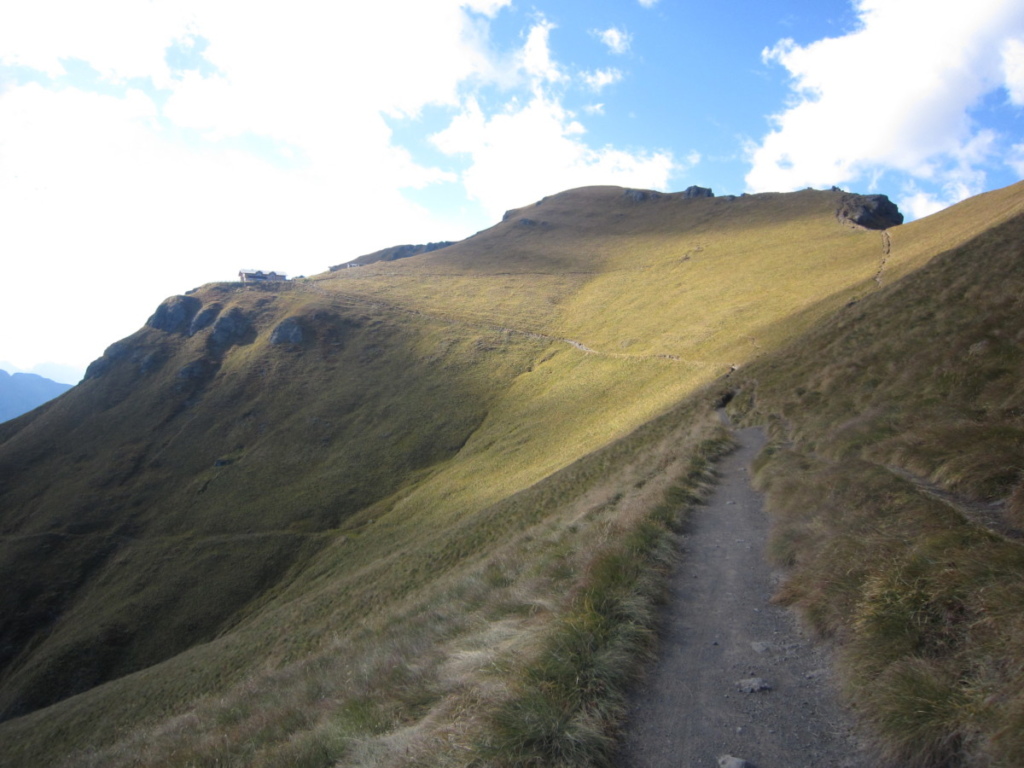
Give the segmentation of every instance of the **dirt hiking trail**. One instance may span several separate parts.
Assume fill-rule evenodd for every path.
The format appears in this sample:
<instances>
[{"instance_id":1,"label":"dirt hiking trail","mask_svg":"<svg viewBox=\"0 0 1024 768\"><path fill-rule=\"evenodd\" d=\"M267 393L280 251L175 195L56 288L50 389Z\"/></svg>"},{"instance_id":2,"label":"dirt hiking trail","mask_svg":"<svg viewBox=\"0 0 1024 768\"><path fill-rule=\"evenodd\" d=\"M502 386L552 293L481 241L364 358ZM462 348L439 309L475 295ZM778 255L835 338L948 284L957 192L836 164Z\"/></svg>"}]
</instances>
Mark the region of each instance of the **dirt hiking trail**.
<instances>
[{"instance_id":1,"label":"dirt hiking trail","mask_svg":"<svg viewBox=\"0 0 1024 768\"><path fill-rule=\"evenodd\" d=\"M681 561L674 574L662 633L659 659L633 696L625 742L616 764L626 768L866 768L877 765L854 736L851 718L837 703L828 650L815 645L788 610L770 603L781 577L764 558L769 526L761 495L750 487L750 463L766 441L761 429L734 429L738 448L718 464L719 483L707 503L693 510L683 543Z\"/></svg>"}]
</instances>

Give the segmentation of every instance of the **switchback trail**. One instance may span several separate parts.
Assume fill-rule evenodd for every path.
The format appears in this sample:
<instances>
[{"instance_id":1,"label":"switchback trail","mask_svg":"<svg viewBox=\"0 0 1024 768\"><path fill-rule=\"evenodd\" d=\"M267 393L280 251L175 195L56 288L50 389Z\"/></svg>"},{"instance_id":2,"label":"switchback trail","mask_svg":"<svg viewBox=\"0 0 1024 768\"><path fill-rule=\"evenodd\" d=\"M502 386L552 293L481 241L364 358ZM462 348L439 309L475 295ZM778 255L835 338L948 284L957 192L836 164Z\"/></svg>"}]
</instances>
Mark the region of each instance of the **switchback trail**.
<instances>
[{"instance_id":1,"label":"switchback trail","mask_svg":"<svg viewBox=\"0 0 1024 768\"><path fill-rule=\"evenodd\" d=\"M761 495L751 488L749 465L766 440L761 429L735 429L738 448L718 464L719 483L707 503L693 510L684 543L681 561L673 577L658 659L648 678L638 686L632 701L626 737L617 765L630 768L715 768L720 765L755 768L862 768L874 765L853 734L850 718L837 703L828 650L814 644L789 611L769 602L781 576L765 561L764 552L769 526Z\"/></svg>"}]
</instances>

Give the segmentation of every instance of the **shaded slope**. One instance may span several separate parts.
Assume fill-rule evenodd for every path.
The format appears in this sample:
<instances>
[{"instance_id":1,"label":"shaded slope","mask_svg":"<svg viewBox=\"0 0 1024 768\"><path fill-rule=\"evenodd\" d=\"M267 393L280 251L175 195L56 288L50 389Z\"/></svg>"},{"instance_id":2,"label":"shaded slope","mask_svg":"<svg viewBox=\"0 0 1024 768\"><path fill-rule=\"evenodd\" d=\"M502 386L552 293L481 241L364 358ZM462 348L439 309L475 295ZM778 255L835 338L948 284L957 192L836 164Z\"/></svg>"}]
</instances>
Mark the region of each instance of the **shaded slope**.
<instances>
[{"instance_id":1,"label":"shaded slope","mask_svg":"<svg viewBox=\"0 0 1024 768\"><path fill-rule=\"evenodd\" d=\"M189 712L255 674L317 659L330 665L334 646L371 666L373 632L402 634L423 605L473 605L468 586L515 538L523 563L510 583L534 597L511 600L521 614L475 618L484 634L506 623L525 639L545 623L572 581L545 592L532 581L547 570L577 579L590 546L639 513L626 505L673 478L664 468L684 466L710 428L690 411L675 414L669 441L645 426L696 388L778 346L850 301L874 292L883 251L881 233L852 229L836 221L839 193L816 192L723 199L683 199L668 195L637 202L616 188L592 188L555 195L460 244L432 253L273 287L212 286L167 303L145 330L113 348L85 383L45 414L0 427L0 502L6 573L35 574L8 598L20 621L2 683L8 713L23 712L80 690L86 693L0 727L0 739L18 743L24 762L112 742L146 720ZM344 720L358 734L396 734L411 723L440 727L414 697L371 711L381 720ZM933 252L894 236L885 267L906 271L926 261ZM425 637L420 653L447 659L448 629ZM73 452L55 436L73 428L82 442ZM69 565L61 569L40 544L46 537ZM244 749L246 735L236 733L229 749ZM501 566L490 591L506 589ZM961 231L987 227L980 214ZM192 754L211 755L213 741ZM643 471L629 463L644 454Z\"/></svg>"},{"instance_id":2,"label":"shaded slope","mask_svg":"<svg viewBox=\"0 0 1024 768\"><path fill-rule=\"evenodd\" d=\"M483 418L489 399L536 354L537 343L524 340L502 343L502 353L483 365L475 345L491 342L488 334L430 336L438 330L425 321L412 328L365 314L343 317L297 295L212 286L195 297L243 330L228 336L219 320L189 338L186 328L147 328L109 350L80 388L41 417L8 425L1 463L5 582L19 587L4 592L5 649L2 704L9 717L162 659L214 634L251 599L268 587L294 562L320 546L319 532L335 528L348 516L398 489L409 477L454 454ZM284 315L298 319L305 331L300 342L271 344L268 337Z\"/></svg>"},{"instance_id":3,"label":"shaded slope","mask_svg":"<svg viewBox=\"0 0 1024 768\"><path fill-rule=\"evenodd\" d=\"M942 232L965 233L971 212L986 204L997 214L997 225L935 258L927 266L841 312L790 348L755 363L742 373L735 408L772 425L774 441L762 473L776 521L773 549L778 560L793 569L781 598L801 608L819 632L840 637L847 690L874 728L883 749L900 765L1017 765L1024 761L1021 620L1024 610L1024 545L1001 534L1021 528L1024 493L1024 322L1019 297L1024 294L1024 188L1018 184L900 229L892 241L907 248L938 240Z\"/></svg>"}]
</instances>

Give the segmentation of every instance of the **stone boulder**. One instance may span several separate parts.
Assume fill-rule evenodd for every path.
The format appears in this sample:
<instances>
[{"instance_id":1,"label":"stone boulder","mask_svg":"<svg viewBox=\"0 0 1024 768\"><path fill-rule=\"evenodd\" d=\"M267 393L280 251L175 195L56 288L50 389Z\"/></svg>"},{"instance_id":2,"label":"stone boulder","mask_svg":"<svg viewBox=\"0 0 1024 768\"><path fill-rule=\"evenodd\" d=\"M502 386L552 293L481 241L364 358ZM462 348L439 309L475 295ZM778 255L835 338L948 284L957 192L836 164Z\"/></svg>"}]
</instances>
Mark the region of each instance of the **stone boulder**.
<instances>
[{"instance_id":1,"label":"stone boulder","mask_svg":"<svg viewBox=\"0 0 1024 768\"><path fill-rule=\"evenodd\" d=\"M871 195L845 194L842 198L836 214L837 219L863 228L875 230L883 230L903 223L904 217L896 205L885 195L878 194Z\"/></svg>"},{"instance_id":2,"label":"stone boulder","mask_svg":"<svg viewBox=\"0 0 1024 768\"><path fill-rule=\"evenodd\" d=\"M664 196L662 193L650 190L626 189L622 195L633 202L643 202L657 200Z\"/></svg>"},{"instance_id":3,"label":"stone boulder","mask_svg":"<svg viewBox=\"0 0 1024 768\"><path fill-rule=\"evenodd\" d=\"M683 191L682 196L685 199L708 198L713 198L715 196L711 188L705 188L693 185Z\"/></svg>"}]
</instances>

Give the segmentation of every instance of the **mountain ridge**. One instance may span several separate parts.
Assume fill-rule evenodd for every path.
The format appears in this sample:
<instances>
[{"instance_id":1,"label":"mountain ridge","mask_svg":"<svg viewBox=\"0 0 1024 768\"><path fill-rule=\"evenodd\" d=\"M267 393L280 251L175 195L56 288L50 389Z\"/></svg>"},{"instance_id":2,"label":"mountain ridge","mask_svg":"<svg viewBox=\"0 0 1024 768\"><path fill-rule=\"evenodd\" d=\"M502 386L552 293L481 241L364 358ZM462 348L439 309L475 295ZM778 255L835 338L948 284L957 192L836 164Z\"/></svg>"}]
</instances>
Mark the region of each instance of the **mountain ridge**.
<instances>
[{"instance_id":1,"label":"mountain ridge","mask_svg":"<svg viewBox=\"0 0 1024 768\"><path fill-rule=\"evenodd\" d=\"M658 495L720 436L690 397L703 387L744 386L746 367L928 263L933 257L1021 214L1024 197L1020 185L883 232L848 227L836 219L846 193L810 191L727 198L631 198L614 186L570 190L516 210L495 226L442 250L270 286L213 284L165 301L138 333L111 346L79 387L41 413L0 427L0 531L5 547L0 573L15 586L0 607L11 617L0 660L0 741L18 740L26 761L52 750L116 743L113 724L131 716L115 701L133 689L159 713L182 711L245 681L255 657L273 667L320 657L330 635L372 657L355 628L393 617L396 628L446 590L470 595L477 568L496 570L489 589L537 591L515 611L479 625L519 627L502 642L515 649L559 614L559 600L540 586L548 553L564 552L566 578L584 578L589 555L612 527L633 525ZM387 733L422 716L414 705L374 703ZM470 642L450 628L430 642L440 661L444 644ZM535 566L518 548L527 531L537 543ZM60 720L72 735L60 747L46 738ZM443 721L444 696L426 708ZM373 729L349 724L359 738L372 740Z\"/></svg>"}]
</instances>

